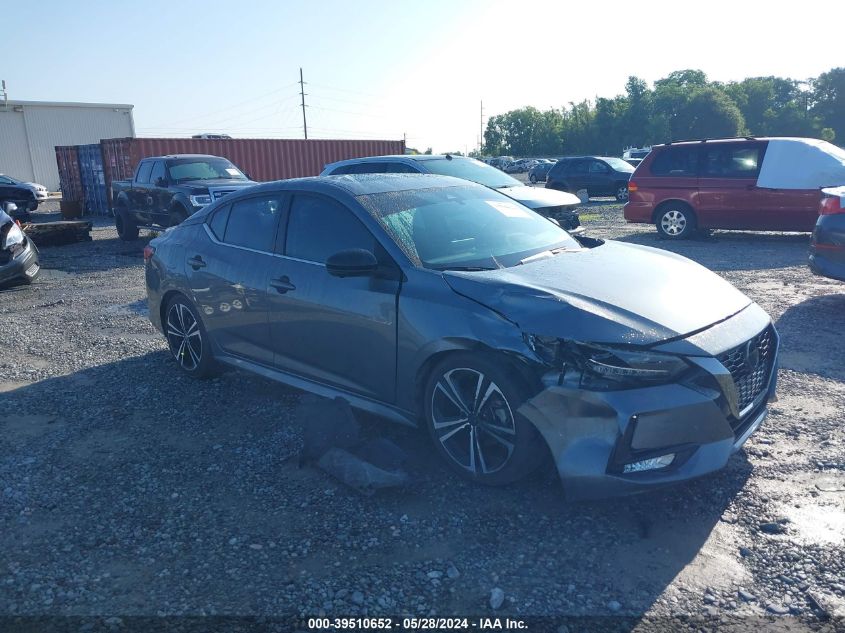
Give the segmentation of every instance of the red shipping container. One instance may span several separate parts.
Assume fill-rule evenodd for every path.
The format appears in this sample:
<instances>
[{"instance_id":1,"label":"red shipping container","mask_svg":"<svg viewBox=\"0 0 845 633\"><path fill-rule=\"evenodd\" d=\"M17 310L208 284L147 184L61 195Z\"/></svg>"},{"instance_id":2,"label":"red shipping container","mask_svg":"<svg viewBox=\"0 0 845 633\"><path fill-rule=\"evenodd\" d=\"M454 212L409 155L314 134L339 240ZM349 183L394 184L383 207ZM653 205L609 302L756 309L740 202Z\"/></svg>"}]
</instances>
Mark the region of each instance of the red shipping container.
<instances>
[{"instance_id":1,"label":"red shipping container","mask_svg":"<svg viewBox=\"0 0 845 633\"><path fill-rule=\"evenodd\" d=\"M101 140L107 190L111 196L111 181L130 179L139 161L147 157L174 154L207 154L225 157L256 181L268 181L318 175L328 163L351 158L404 153L405 147L404 141L368 140L327 140L273 139L203 139L181 138L118 138Z\"/></svg>"},{"instance_id":2,"label":"red shipping container","mask_svg":"<svg viewBox=\"0 0 845 633\"><path fill-rule=\"evenodd\" d=\"M56 157L63 200L69 202L81 202L83 198L83 192L77 146L55 146Z\"/></svg>"}]
</instances>

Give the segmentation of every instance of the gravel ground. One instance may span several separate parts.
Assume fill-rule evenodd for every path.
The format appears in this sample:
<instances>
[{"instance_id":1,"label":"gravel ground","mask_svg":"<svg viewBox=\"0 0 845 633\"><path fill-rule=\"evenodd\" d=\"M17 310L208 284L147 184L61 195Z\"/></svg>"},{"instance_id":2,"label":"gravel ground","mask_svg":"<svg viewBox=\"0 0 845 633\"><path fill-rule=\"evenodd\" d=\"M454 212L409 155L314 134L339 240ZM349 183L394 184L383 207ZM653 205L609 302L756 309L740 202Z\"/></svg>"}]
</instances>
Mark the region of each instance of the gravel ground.
<instances>
[{"instance_id":1,"label":"gravel ground","mask_svg":"<svg viewBox=\"0 0 845 633\"><path fill-rule=\"evenodd\" d=\"M842 336L845 285L813 276L806 266L807 234L716 232L712 237L675 244L658 241L653 227L625 225L619 205L605 200L582 208L583 222L591 235L670 249L708 266L740 288L771 314L783 338L778 400L765 424L719 474L671 489L622 500L566 504L556 477L548 475L505 489L487 489L459 481L442 469L422 434L371 418L362 420L367 435L385 435L410 452L414 482L405 489L361 497L312 467L298 468L303 422L295 413L301 393L234 370L206 383L182 378L159 335L147 321L141 252L144 242L120 243L109 221L96 219L92 242L42 249L43 275L34 285L1 291L0 424L0 614L84 616L229 615L303 616L412 615L545 616L537 622L554 630L569 616L632 616L631 627L702 630L711 627L841 627L845 611L845 340ZM35 216L48 219L53 202Z\"/></svg>"}]
</instances>

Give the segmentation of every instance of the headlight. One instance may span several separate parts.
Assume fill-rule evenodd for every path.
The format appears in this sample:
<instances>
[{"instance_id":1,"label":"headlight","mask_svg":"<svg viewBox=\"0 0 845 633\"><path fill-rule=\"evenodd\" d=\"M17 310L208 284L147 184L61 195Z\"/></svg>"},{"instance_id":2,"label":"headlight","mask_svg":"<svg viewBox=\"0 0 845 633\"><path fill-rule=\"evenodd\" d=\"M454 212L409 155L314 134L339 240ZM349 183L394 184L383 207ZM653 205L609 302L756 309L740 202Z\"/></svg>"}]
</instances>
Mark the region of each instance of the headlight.
<instances>
[{"instance_id":1,"label":"headlight","mask_svg":"<svg viewBox=\"0 0 845 633\"><path fill-rule=\"evenodd\" d=\"M190 201L193 206L201 207L206 205L211 204L212 200L211 195L205 194L207 195L193 195L189 196Z\"/></svg>"},{"instance_id":2,"label":"headlight","mask_svg":"<svg viewBox=\"0 0 845 633\"><path fill-rule=\"evenodd\" d=\"M524 334L525 341L540 359L561 371L561 383L577 383L578 387L599 390L630 388L661 384L674 381L691 368L682 357L662 353L583 344L544 336Z\"/></svg>"},{"instance_id":3,"label":"headlight","mask_svg":"<svg viewBox=\"0 0 845 633\"><path fill-rule=\"evenodd\" d=\"M18 251L23 245L25 240L25 236L23 232L17 224L10 223L3 239L3 250L11 250L13 253Z\"/></svg>"}]
</instances>

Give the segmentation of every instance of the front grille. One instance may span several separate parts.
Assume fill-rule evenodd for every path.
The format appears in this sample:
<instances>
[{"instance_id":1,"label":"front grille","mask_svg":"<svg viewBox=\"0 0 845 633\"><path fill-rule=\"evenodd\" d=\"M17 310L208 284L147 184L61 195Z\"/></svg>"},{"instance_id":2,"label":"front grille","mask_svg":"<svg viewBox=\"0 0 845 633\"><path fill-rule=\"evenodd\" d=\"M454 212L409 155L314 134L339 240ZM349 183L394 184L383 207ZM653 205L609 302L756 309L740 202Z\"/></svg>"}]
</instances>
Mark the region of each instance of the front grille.
<instances>
[{"instance_id":1,"label":"front grille","mask_svg":"<svg viewBox=\"0 0 845 633\"><path fill-rule=\"evenodd\" d=\"M213 200L217 200L224 196L233 192L235 190L212 190L211 193Z\"/></svg>"},{"instance_id":2,"label":"front grille","mask_svg":"<svg viewBox=\"0 0 845 633\"><path fill-rule=\"evenodd\" d=\"M735 384L738 398L738 410L741 412L754 402L768 384L773 365L775 350L774 332L770 326L748 341L718 356L718 359L730 373Z\"/></svg>"}]
</instances>

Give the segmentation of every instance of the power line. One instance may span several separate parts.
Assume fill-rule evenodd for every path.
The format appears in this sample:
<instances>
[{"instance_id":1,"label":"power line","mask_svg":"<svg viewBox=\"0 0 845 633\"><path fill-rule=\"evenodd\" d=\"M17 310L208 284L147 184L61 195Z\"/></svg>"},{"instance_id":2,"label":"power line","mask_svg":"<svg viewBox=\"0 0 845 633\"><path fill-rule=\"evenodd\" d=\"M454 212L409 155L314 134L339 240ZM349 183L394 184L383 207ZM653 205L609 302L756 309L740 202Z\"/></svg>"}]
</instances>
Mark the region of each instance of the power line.
<instances>
[{"instance_id":1,"label":"power line","mask_svg":"<svg viewBox=\"0 0 845 633\"><path fill-rule=\"evenodd\" d=\"M339 88L332 87L325 85L321 84L317 84L311 83L312 87L320 87L328 90L362 95L363 96L372 97L377 99L381 98L376 95L370 93L354 90Z\"/></svg>"},{"instance_id":2,"label":"power line","mask_svg":"<svg viewBox=\"0 0 845 633\"><path fill-rule=\"evenodd\" d=\"M170 121L171 124L178 124L187 121L194 121L220 113L229 111L233 109L249 103L253 103L259 100L278 93L294 85L299 82L291 82L291 83L268 92L224 107L216 110L200 114L195 114L182 119L178 119L174 121Z\"/></svg>"}]
</instances>

